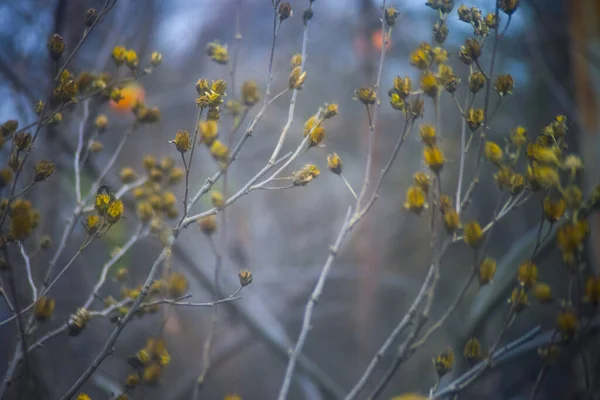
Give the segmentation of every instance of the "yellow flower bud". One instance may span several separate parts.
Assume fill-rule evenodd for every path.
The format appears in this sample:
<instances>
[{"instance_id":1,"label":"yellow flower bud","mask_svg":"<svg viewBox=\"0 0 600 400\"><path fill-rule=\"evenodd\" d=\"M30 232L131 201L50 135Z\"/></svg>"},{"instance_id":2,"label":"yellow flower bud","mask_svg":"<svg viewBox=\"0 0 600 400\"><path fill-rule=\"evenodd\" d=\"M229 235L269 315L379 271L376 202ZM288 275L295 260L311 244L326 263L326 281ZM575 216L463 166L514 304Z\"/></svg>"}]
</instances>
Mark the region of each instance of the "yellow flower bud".
<instances>
[{"instance_id":1,"label":"yellow flower bud","mask_svg":"<svg viewBox=\"0 0 600 400\"><path fill-rule=\"evenodd\" d=\"M482 286L487 284L491 282L496 272L496 260L490 257L486 256L482 262L479 267L479 281Z\"/></svg>"},{"instance_id":2,"label":"yellow flower bud","mask_svg":"<svg viewBox=\"0 0 600 400\"><path fill-rule=\"evenodd\" d=\"M332 153L327 156L327 162L329 170L334 173L338 175L342 173L342 170L343 164L341 159L337 153Z\"/></svg>"},{"instance_id":3,"label":"yellow flower bud","mask_svg":"<svg viewBox=\"0 0 600 400\"><path fill-rule=\"evenodd\" d=\"M464 226L464 239L465 243L471 247L477 247L483 240L483 232L480 225L477 221L471 221Z\"/></svg>"},{"instance_id":4,"label":"yellow flower bud","mask_svg":"<svg viewBox=\"0 0 600 400\"><path fill-rule=\"evenodd\" d=\"M532 287L536 282L538 277L538 269L535 263L531 261L526 261L520 265L518 271L517 278L520 284L525 287L528 288Z\"/></svg>"},{"instance_id":5,"label":"yellow flower bud","mask_svg":"<svg viewBox=\"0 0 600 400\"><path fill-rule=\"evenodd\" d=\"M426 203L426 199L424 191L418 186L409 187L406 193L406 200L404 206L406 209L416 214L420 214L427 206Z\"/></svg>"}]
</instances>

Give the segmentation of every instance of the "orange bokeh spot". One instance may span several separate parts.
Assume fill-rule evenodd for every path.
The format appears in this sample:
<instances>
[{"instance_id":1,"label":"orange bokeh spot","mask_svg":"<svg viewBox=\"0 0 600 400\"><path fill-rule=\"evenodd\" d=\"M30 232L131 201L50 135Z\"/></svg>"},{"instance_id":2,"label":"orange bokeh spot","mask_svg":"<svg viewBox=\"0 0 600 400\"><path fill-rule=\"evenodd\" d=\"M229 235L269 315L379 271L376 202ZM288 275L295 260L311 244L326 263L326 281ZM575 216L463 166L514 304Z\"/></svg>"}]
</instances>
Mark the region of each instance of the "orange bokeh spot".
<instances>
[{"instance_id":1,"label":"orange bokeh spot","mask_svg":"<svg viewBox=\"0 0 600 400\"><path fill-rule=\"evenodd\" d=\"M133 83L126 86L121 90L121 94L123 98L117 103L111 100L109 104L110 108L120 113L130 112L133 105L137 100L143 101L145 97L145 92L142 86L136 83Z\"/></svg>"},{"instance_id":2,"label":"orange bokeh spot","mask_svg":"<svg viewBox=\"0 0 600 400\"><path fill-rule=\"evenodd\" d=\"M383 34L381 28L373 33L371 37L371 41L373 45L377 50L381 50L382 48L384 39ZM391 39L388 35L388 38L386 46L386 50L389 50L391 43Z\"/></svg>"}]
</instances>

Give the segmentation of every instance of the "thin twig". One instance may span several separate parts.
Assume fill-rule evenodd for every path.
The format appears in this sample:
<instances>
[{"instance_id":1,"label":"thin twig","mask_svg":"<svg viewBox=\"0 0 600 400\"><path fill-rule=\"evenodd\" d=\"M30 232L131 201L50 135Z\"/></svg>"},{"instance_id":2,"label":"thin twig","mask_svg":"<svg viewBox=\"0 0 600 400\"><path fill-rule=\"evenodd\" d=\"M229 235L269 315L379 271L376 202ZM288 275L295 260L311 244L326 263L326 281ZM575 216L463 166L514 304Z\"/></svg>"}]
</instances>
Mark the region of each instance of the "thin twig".
<instances>
[{"instance_id":1,"label":"thin twig","mask_svg":"<svg viewBox=\"0 0 600 400\"><path fill-rule=\"evenodd\" d=\"M293 89L292 98L290 102L288 113L288 118L279 138L274 150L269 160L269 163L273 163L277 158L281 150L289 129L292 124L294 116L296 101L299 89ZM304 24L301 57L302 59L300 69L304 71L306 63L308 36L308 28L309 24L307 19ZM310 2L308 12L312 12L313 2Z\"/></svg>"},{"instance_id":2,"label":"thin twig","mask_svg":"<svg viewBox=\"0 0 600 400\"><path fill-rule=\"evenodd\" d=\"M176 306L193 307L214 307L215 305L224 303L240 299L241 297L238 296L243 287L240 287L231 295L219 300L208 302L199 302L183 301L175 299L161 299L147 303L142 304L140 307L141 309L151 307L157 305L164 304Z\"/></svg>"},{"instance_id":3,"label":"thin twig","mask_svg":"<svg viewBox=\"0 0 600 400\"><path fill-rule=\"evenodd\" d=\"M30 286L32 291L32 300L35 302L37 298L37 289L32 275L30 258L25 249L22 240L19 244L21 254L24 261L28 280Z\"/></svg>"},{"instance_id":4,"label":"thin twig","mask_svg":"<svg viewBox=\"0 0 600 400\"><path fill-rule=\"evenodd\" d=\"M384 36L383 44L382 44L378 69L375 86L377 103L373 106L372 117L367 107L370 122L369 135L369 140L367 152L367 159L365 169L365 176L357 204L357 209L360 209L362 201L366 193L369 183L372 165L375 140L375 132L379 111L380 104L381 80L386 53L386 48L390 38L392 29L390 26L386 33L385 25L385 16L386 0L383 0L381 8L381 31Z\"/></svg>"},{"instance_id":5,"label":"thin twig","mask_svg":"<svg viewBox=\"0 0 600 400\"><path fill-rule=\"evenodd\" d=\"M82 119L79 125L78 136L78 142L77 147L75 152L74 163L74 169L76 193L76 198L77 204L80 204L82 199L81 186L81 167L80 162L81 154L83 146L84 138L84 129L86 126L89 115L89 100L85 100L83 103L83 114Z\"/></svg>"},{"instance_id":6,"label":"thin twig","mask_svg":"<svg viewBox=\"0 0 600 400\"><path fill-rule=\"evenodd\" d=\"M462 200L461 199L461 195L464 176L465 170L465 162L467 149L466 148L466 132L467 124L466 117L461 109L461 114L463 114L463 117L461 121L461 128L460 151L459 170L458 175L457 190L456 188L455 209L458 214L459 213ZM469 101L469 97L470 91L467 90L465 101L465 109ZM457 105L460 107L458 101L453 94L453 98L457 101Z\"/></svg>"}]
</instances>

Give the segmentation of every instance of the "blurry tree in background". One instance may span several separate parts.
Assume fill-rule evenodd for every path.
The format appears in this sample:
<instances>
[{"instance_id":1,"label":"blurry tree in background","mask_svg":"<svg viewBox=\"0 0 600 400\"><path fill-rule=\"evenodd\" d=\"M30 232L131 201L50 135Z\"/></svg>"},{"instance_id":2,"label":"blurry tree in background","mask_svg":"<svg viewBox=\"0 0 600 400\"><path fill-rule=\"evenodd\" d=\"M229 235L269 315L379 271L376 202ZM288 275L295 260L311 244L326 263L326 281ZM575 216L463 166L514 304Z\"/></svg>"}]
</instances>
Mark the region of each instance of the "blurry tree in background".
<instances>
[{"instance_id":1,"label":"blurry tree in background","mask_svg":"<svg viewBox=\"0 0 600 400\"><path fill-rule=\"evenodd\" d=\"M386 1L387 15L381 0L145 0L0 0L0 130L1 263L0 345L1 399L53 399L85 392L92 398L180 399L284 399L390 398L409 391L434 398L525 398L592 398L600 393L597 304L600 294L598 275L600 217L595 211L599 168L600 8L596 0L553 1L479 0L464 2L441 0ZM14 233L22 209L36 230L22 238ZM65 50L54 60L48 42L58 33ZM469 222L478 220L485 233L478 246L468 246L478 228ZM77 82L76 94L60 99L52 87L67 92L69 82ZM519 170L526 182L524 190L509 191ZM454 217L463 224L445 232ZM424 116L414 109L424 100ZM505 74L505 92L497 85Z\"/></svg>"}]
</instances>

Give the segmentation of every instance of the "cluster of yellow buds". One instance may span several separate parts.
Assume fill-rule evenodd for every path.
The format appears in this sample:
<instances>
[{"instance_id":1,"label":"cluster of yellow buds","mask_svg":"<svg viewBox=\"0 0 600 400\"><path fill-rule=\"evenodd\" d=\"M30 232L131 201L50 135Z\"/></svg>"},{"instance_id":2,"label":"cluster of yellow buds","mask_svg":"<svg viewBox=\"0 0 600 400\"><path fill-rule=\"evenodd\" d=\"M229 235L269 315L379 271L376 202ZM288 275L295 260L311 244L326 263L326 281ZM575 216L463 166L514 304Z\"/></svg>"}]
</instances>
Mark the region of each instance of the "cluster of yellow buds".
<instances>
[{"instance_id":1,"label":"cluster of yellow buds","mask_svg":"<svg viewBox=\"0 0 600 400\"><path fill-rule=\"evenodd\" d=\"M323 125L324 121L338 115L339 111L339 108L337 104L328 104L326 103L317 113L313 115L305 122L303 131L304 137L308 137L308 143L310 147L316 146L320 146L326 136L326 132Z\"/></svg>"},{"instance_id":2,"label":"cluster of yellow buds","mask_svg":"<svg viewBox=\"0 0 600 400\"><path fill-rule=\"evenodd\" d=\"M149 179L140 186L135 188L132 193L134 198L137 202L137 216L144 222L151 222L153 228L153 232L157 233L161 232L162 222L165 218L173 219L178 217L179 213L177 207L177 199L174 193L172 192L171 187L181 181L185 172L180 168L175 166L175 162L173 158L169 157L163 157L160 161L150 155L146 155L143 160L143 165ZM131 183L137 179L137 173L131 168L127 167L121 170L120 176L123 183Z\"/></svg>"},{"instance_id":3,"label":"cluster of yellow buds","mask_svg":"<svg viewBox=\"0 0 600 400\"><path fill-rule=\"evenodd\" d=\"M223 102L223 97L227 96L225 93L227 85L224 80L215 80L210 85L207 79L199 79L196 84L196 89L199 97L196 100L196 104L202 109L207 109L207 120L211 120L217 122L220 120L220 106ZM241 92L244 92L243 87Z\"/></svg>"},{"instance_id":4,"label":"cluster of yellow buds","mask_svg":"<svg viewBox=\"0 0 600 400\"><path fill-rule=\"evenodd\" d=\"M288 85L289 89L301 89L303 84L306 79L306 71L302 71L302 58L301 54L296 54L291 58L290 65L291 71L289 76Z\"/></svg>"},{"instance_id":5,"label":"cluster of yellow buds","mask_svg":"<svg viewBox=\"0 0 600 400\"><path fill-rule=\"evenodd\" d=\"M474 35L484 37L489 35L492 30L498 28L498 21L494 12L490 12L485 15L484 16L482 11L475 6L471 7L460 5L457 10L458 18L463 22L470 24L473 28Z\"/></svg>"},{"instance_id":6,"label":"cluster of yellow buds","mask_svg":"<svg viewBox=\"0 0 600 400\"><path fill-rule=\"evenodd\" d=\"M307 164L299 170L293 173L292 181L295 186L303 186L307 184L315 178L319 176L320 170L316 165L312 164Z\"/></svg>"},{"instance_id":7,"label":"cluster of yellow buds","mask_svg":"<svg viewBox=\"0 0 600 400\"><path fill-rule=\"evenodd\" d=\"M8 211L10 222L8 234L2 238L2 242L6 241L23 240L30 236L33 230L39 225L40 215L39 211L33 209L30 201L22 199L16 199L10 204L10 208ZM7 205L7 201L3 198L2 205L2 213L4 210Z\"/></svg>"},{"instance_id":8,"label":"cluster of yellow buds","mask_svg":"<svg viewBox=\"0 0 600 400\"><path fill-rule=\"evenodd\" d=\"M209 43L206 48L206 54L215 62L219 64L226 65L229 60L229 55L228 50L226 45L222 45L218 42L214 41Z\"/></svg>"},{"instance_id":9,"label":"cluster of yellow buds","mask_svg":"<svg viewBox=\"0 0 600 400\"><path fill-rule=\"evenodd\" d=\"M130 375L126 378L125 387L130 390L133 389L143 382L148 385L154 385L158 383L163 373L165 367L170 364L171 358L169 353L166 347L166 343L164 339L150 338L147 342L146 346L138 351L135 355L128 358L129 363L139 372Z\"/></svg>"},{"instance_id":10,"label":"cluster of yellow buds","mask_svg":"<svg viewBox=\"0 0 600 400\"><path fill-rule=\"evenodd\" d=\"M87 231L90 236L99 236L103 234L113 225L123 217L124 209L124 204L120 199L116 199L108 187L104 186L99 189L95 199L94 211L86 217L88 218L84 224Z\"/></svg>"},{"instance_id":11,"label":"cluster of yellow buds","mask_svg":"<svg viewBox=\"0 0 600 400\"><path fill-rule=\"evenodd\" d=\"M166 283L167 290L170 296L174 298L178 298L186 294L189 285L186 277L182 273L176 272L172 272L168 277Z\"/></svg>"},{"instance_id":12,"label":"cluster of yellow buds","mask_svg":"<svg viewBox=\"0 0 600 400\"><path fill-rule=\"evenodd\" d=\"M132 107L132 111L136 119L136 122L142 124L150 124L155 123L159 121L161 116L160 111L156 106L151 107L147 107L143 101L138 100L134 102Z\"/></svg>"},{"instance_id":13,"label":"cluster of yellow buds","mask_svg":"<svg viewBox=\"0 0 600 400\"><path fill-rule=\"evenodd\" d=\"M79 90L78 82L69 70L65 69L60 75L56 85L53 89L52 100L58 103L67 103L75 100L75 96L76 96Z\"/></svg>"},{"instance_id":14,"label":"cluster of yellow buds","mask_svg":"<svg viewBox=\"0 0 600 400\"><path fill-rule=\"evenodd\" d=\"M112 52L112 56L113 60L118 67L125 63L131 70L135 71L138 66L138 56L135 50L127 49L123 46L115 46Z\"/></svg>"},{"instance_id":15,"label":"cluster of yellow buds","mask_svg":"<svg viewBox=\"0 0 600 400\"><path fill-rule=\"evenodd\" d=\"M256 82L252 80L249 80L242 83L241 92L242 100L243 104L249 107L251 107L256 104L260 100L261 96Z\"/></svg>"}]
</instances>

